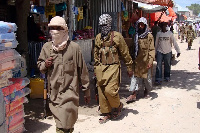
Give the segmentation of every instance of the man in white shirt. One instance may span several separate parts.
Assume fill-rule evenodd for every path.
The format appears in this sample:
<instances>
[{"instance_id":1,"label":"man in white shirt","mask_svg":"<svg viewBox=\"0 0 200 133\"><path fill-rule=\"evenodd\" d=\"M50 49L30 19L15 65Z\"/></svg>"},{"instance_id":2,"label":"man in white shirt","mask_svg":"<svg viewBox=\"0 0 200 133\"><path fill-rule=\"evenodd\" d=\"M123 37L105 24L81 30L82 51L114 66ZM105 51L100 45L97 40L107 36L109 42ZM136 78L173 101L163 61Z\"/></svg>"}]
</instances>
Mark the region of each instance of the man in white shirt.
<instances>
[{"instance_id":1,"label":"man in white shirt","mask_svg":"<svg viewBox=\"0 0 200 133\"><path fill-rule=\"evenodd\" d=\"M166 30L167 23L166 22L162 22L161 25L161 31L157 33L155 46L156 56L157 65L156 67L155 84L157 85L161 85L162 81L162 62L164 62L164 79L166 82L170 81L171 61L172 57L172 42L177 53L177 57L181 56L180 55L180 50L178 45L177 42L176 42L172 32Z\"/></svg>"}]
</instances>

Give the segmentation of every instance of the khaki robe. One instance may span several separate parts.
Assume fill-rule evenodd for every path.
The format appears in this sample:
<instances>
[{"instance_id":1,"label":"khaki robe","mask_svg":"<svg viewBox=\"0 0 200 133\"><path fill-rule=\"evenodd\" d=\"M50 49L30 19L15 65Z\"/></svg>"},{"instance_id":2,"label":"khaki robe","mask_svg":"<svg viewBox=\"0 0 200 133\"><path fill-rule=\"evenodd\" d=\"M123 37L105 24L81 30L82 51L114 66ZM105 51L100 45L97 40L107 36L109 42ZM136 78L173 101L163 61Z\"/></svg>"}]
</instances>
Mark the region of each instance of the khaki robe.
<instances>
[{"instance_id":1,"label":"khaki robe","mask_svg":"<svg viewBox=\"0 0 200 133\"><path fill-rule=\"evenodd\" d=\"M115 66L115 65L119 67L115 67L117 69L114 69L108 65L102 65L100 57L100 53L99 52L103 44L103 41L101 38L101 34L98 34L96 37L95 43L94 54L94 58L95 62L94 67L98 82L102 81L102 80L104 81L100 83L104 85L105 85L110 81L108 80L112 80L113 76L112 78L113 73L119 69L117 68L120 68L120 62L117 64L112 64ZM122 35L118 32L114 31L114 36L113 41L114 45L112 45L118 49L117 53L121 56L125 63L127 67L127 71L131 71L133 70L132 67L133 62L131 56L130 56L128 47ZM111 39L111 33L104 41L107 45L110 45ZM115 78L119 78L119 74L118 76Z\"/></svg>"},{"instance_id":2,"label":"khaki robe","mask_svg":"<svg viewBox=\"0 0 200 133\"><path fill-rule=\"evenodd\" d=\"M50 109L54 116L56 123L56 127L66 129L74 128L73 127L78 117L79 95L79 83L81 83L86 96L90 96L90 90L88 89L89 83L89 76L87 68L85 63L79 46L77 43L68 41L68 43L65 49L61 51L57 52L56 51L52 49L52 42L48 42L44 44L37 62L39 70L43 73L47 72L48 76L50 76L50 89L49 88L50 94L50 101L49 105ZM53 64L48 70L45 66L45 60L50 57L54 58L53 59Z\"/></svg>"},{"instance_id":3,"label":"khaki robe","mask_svg":"<svg viewBox=\"0 0 200 133\"><path fill-rule=\"evenodd\" d=\"M147 68L148 64L153 64L153 60L155 59L155 54L154 39L151 33L149 33L146 37L142 39L143 38L139 38L138 41L138 54L135 60L133 61L134 65L133 64L134 68L134 74L136 77L143 78L147 78L148 69Z\"/></svg>"},{"instance_id":4,"label":"khaki robe","mask_svg":"<svg viewBox=\"0 0 200 133\"><path fill-rule=\"evenodd\" d=\"M101 38L101 34L99 34L96 36L94 52L94 57L95 61L94 68L97 79L98 88L99 98L100 107L101 113L107 113L111 112L112 108L118 108L120 104L120 100L118 90L119 92L120 72L120 61L111 65L103 65L101 61L101 57L100 50L101 49L103 45L103 41ZM127 71L133 71L132 68L133 62L131 56L130 56L128 47L122 35L118 32L114 31L113 43L112 47L113 45L117 50L118 54L121 56L125 63L127 67ZM109 47L111 43L111 34L109 34L107 38L104 41L105 46L107 46Z\"/></svg>"}]
</instances>

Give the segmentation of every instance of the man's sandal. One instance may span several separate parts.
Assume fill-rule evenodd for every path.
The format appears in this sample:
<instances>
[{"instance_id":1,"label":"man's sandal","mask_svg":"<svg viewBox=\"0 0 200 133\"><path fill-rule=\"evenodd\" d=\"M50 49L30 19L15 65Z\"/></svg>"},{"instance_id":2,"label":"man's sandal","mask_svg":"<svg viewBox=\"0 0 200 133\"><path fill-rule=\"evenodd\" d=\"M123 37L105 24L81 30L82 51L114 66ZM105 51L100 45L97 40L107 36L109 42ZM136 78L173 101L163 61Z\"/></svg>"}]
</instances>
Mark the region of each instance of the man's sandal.
<instances>
[{"instance_id":1,"label":"man's sandal","mask_svg":"<svg viewBox=\"0 0 200 133\"><path fill-rule=\"evenodd\" d=\"M136 100L136 95L134 93L132 96L131 94L128 98L127 96L126 103L128 103L135 102Z\"/></svg>"},{"instance_id":2,"label":"man's sandal","mask_svg":"<svg viewBox=\"0 0 200 133\"><path fill-rule=\"evenodd\" d=\"M121 113L123 108L123 103L120 102L120 106L113 112L112 118L115 120L121 117Z\"/></svg>"},{"instance_id":3,"label":"man's sandal","mask_svg":"<svg viewBox=\"0 0 200 133\"><path fill-rule=\"evenodd\" d=\"M144 98L146 99L150 98L149 92L145 87L144 94Z\"/></svg>"},{"instance_id":4,"label":"man's sandal","mask_svg":"<svg viewBox=\"0 0 200 133\"><path fill-rule=\"evenodd\" d=\"M105 123L111 119L111 115L110 114L106 114L106 115L102 117L99 119L99 123L101 124Z\"/></svg>"}]
</instances>

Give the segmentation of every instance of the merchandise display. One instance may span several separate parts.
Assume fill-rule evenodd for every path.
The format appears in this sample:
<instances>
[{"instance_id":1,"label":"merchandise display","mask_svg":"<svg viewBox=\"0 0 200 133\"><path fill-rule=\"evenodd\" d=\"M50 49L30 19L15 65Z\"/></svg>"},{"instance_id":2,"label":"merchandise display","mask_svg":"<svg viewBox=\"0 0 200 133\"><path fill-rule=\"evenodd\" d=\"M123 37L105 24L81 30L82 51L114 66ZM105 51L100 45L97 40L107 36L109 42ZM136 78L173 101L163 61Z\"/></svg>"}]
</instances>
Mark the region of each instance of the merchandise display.
<instances>
[{"instance_id":1,"label":"merchandise display","mask_svg":"<svg viewBox=\"0 0 200 133\"><path fill-rule=\"evenodd\" d=\"M27 73L26 70L26 62L24 58L14 49L12 48L16 48L18 44L18 42L16 39L16 34L14 33L17 29L16 25L17 24L0 21L0 75L0 107L1 105L0 112L0 133L21 133L25 131L24 126L24 121L25 123L24 116L25 116L23 103L28 103L28 99L24 96L30 94L31 90L27 87L26 87L30 82L30 80L26 77L25 77Z\"/></svg>"}]
</instances>

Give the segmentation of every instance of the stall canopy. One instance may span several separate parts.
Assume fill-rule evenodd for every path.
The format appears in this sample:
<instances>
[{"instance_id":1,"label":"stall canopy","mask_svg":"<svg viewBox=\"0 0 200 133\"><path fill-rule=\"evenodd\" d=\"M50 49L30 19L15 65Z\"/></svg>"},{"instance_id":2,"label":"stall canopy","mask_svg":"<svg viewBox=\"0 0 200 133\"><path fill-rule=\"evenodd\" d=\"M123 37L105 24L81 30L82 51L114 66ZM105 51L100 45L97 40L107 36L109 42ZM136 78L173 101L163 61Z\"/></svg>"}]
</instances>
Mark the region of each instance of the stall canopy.
<instances>
[{"instance_id":1,"label":"stall canopy","mask_svg":"<svg viewBox=\"0 0 200 133\"><path fill-rule=\"evenodd\" d=\"M168 9L169 15L166 15L165 11L163 14L161 13L163 12L159 12L153 13L151 15L151 19L155 21L158 21L159 17L161 16L161 14L163 15L162 16L160 20L159 21L164 22L167 22L171 20L171 21L175 21L173 20L177 18L176 14L172 8L170 6Z\"/></svg>"},{"instance_id":2,"label":"stall canopy","mask_svg":"<svg viewBox=\"0 0 200 133\"><path fill-rule=\"evenodd\" d=\"M168 8L169 14L169 16L172 17L172 21L177 18L177 16L173 9L170 7Z\"/></svg>"},{"instance_id":3,"label":"stall canopy","mask_svg":"<svg viewBox=\"0 0 200 133\"><path fill-rule=\"evenodd\" d=\"M155 12L157 13L152 13L151 16L151 20L156 21L158 21L159 17L160 17L162 12ZM163 22L167 22L173 19L171 18L173 17L168 16L164 13L161 18L160 21Z\"/></svg>"},{"instance_id":4,"label":"stall canopy","mask_svg":"<svg viewBox=\"0 0 200 133\"><path fill-rule=\"evenodd\" d=\"M158 5L164 6L173 7L174 3L173 4L173 0L133 0L131 1L136 1L149 4Z\"/></svg>"},{"instance_id":5,"label":"stall canopy","mask_svg":"<svg viewBox=\"0 0 200 133\"><path fill-rule=\"evenodd\" d=\"M187 20L187 16L183 15L184 19Z\"/></svg>"},{"instance_id":6,"label":"stall canopy","mask_svg":"<svg viewBox=\"0 0 200 133\"><path fill-rule=\"evenodd\" d=\"M153 13L165 10L167 8L165 6L155 5L143 3L135 1L132 2L139 4L138 5L138 7L142 9L144 12L149 13Z\"/></svg>"}]
</instances>

